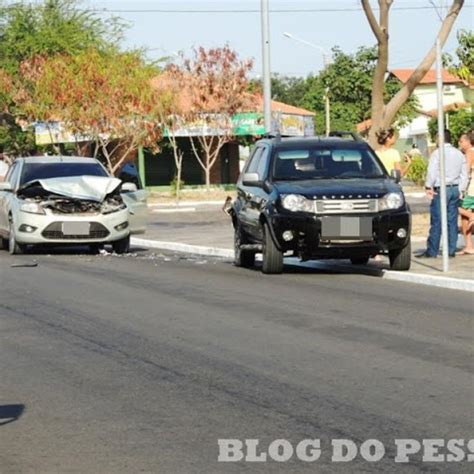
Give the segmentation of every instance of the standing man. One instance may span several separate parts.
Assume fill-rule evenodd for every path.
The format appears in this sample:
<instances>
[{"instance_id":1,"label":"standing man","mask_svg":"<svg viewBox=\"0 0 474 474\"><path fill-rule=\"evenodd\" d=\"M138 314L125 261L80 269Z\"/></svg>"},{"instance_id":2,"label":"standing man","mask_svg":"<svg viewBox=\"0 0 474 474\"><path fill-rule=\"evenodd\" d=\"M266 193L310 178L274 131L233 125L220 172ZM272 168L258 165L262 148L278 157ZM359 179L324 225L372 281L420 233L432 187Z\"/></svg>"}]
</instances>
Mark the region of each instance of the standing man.
<instances>
[{"instance_id":1,"label":"standing man","mask_svg":"<svg viewBox=\"0 0 474 474\"><path fill-rule=\"evenodd\" d=\"M445 163L448 231L448 252L450 257L455 257L458 233L458 228L457 221L459 200L462 196L467 186L467 171L466 160L462 152L455 148L451 144L451 135L449 131L445 129L444 134L444 139L445 143L444 147ZM429 162L425 186L426 194L429 199L431 199L430 212L431 218L429 235L427 241L427 250L419 257L434 258L438 257L441 235L441 212L439 188L440 184L439 165L440 161L439 150L439 136L437 136L438 148L432 154Z\"/></svg>"}]
</instances>

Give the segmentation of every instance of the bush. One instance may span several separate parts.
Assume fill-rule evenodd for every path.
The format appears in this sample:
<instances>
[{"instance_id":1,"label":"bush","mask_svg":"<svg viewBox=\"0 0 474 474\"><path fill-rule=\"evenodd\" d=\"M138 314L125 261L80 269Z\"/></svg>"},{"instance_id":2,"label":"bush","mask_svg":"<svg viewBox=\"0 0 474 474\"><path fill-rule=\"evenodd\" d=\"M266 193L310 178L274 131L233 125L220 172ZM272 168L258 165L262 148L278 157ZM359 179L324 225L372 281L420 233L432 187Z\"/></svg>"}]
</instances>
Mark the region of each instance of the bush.
<instances>
[{"instance_id":1,"label":"bush","mask_svg":"<svg viewBox=\"0 0 474 474\"><path fill-rule=\"evenodd\" d=\"M178 184L178 179L176 175L175 178L171 181L170 186L170 191L172 196L174 197L178 197L179 191L182 190L183 187L185 183L182 179L181 179Z\"/></svg>"},{"instance_id":2,"label":"bush","mask_svg":"<svg viewBox=\"0 0 474 474\"><path fill-rule=\"evenodd\" d=\"M418 185L423 185L425 181L428 167L428 162L421 156L416 156L412 159L410 167L406 175L406 178L412 181Z\"/></svg>"}]
</instances>

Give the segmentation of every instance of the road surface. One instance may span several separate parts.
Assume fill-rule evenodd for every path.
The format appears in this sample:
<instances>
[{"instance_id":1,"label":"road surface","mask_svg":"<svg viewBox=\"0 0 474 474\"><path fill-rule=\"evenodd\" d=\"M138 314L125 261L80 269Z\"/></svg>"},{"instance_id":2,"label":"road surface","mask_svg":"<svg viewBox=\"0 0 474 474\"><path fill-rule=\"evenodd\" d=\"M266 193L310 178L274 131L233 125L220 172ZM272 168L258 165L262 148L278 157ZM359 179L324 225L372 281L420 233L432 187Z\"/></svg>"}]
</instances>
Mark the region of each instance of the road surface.
<instances>
[{"instance_id":1,"label":"road surface","mask_svg":"<svg viewBox=\"0 0 474 474\"><path fill-rule=\"evenodd\" d=\"M237 269L230 264L216 260L152 254L144 251L127 257L76 255L64 253L12 257L0 252L0 473L111 473L366 472L470 472L466 464L423 463L418 454L407 467L395 463L395 438L467 439L473 436L473 299L471 294L381 280L370 276L340 274L287 267L284 276L263 276L259 271ZM218 439L237 439L258 439L264 451L274 439L286 439L295 446L303 439L321 439L322 458L311 464L292 457L288 462L218 463ZM370 464L359 457L347 464L331 462L331 439L350 439L358 445L371 437L381 441L387 449L382 461ZM10 267L36 260L38 267Z\"/></svg>"}]
</instances>

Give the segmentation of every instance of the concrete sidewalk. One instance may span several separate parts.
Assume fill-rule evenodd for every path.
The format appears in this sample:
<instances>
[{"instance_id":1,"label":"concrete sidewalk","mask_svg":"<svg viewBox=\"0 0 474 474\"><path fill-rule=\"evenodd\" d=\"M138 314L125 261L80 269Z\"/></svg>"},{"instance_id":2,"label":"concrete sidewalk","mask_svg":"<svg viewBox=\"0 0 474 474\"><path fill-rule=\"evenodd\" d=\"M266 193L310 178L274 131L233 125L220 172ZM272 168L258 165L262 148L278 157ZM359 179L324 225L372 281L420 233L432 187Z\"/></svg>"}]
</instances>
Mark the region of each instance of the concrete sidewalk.
<instances>
[{"instance_id":1,"label":"concrete sidewalk","mask_svg":"<svg viewBox=\"0 0 474 474\"><path fill-rule=\"evenodd\" d=\"M191 207L194 211L182 212L152 213L146 234L133 239L132 244L149 248L211 256L229 259L233 258L233 229L229 217L216 206L208 204L197 204ZM450 269L448 273L442 273L442 258L432 259L420 259L415 256L425 249L425 238L415 236L412 240L413 257L411 270L407 272L390 272L388 258L384 257L379 261L373 259L365 266L353 266L349 261L341 260L330 260L314 262L298 263L300 265L311 265L322 266L344 272L353 272L381 276L386 278L457 289L474 291L474 256L458 256L449 260ZM297 259L290 259L290 264L297 264ZM463 246L460 238L459 246Z\"/></svg>"}]
</instances>

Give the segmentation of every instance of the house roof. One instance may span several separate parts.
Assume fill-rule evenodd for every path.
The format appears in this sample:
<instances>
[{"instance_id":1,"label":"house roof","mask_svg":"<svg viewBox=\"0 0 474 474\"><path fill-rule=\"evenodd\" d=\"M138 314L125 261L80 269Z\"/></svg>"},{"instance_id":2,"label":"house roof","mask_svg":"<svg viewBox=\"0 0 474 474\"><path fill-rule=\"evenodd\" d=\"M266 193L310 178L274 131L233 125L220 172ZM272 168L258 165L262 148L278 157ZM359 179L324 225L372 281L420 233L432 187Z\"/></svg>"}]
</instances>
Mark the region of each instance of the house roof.
<instances>
[{"instance_id":1,"label":"house roof","mask_svg":"<svg viewBox=\"0 0 474 474\"><path fill-rule=\"evenodd\" d=\"M165 91L168 90L176 94L179 106L183 110L190 110L192 107L192 97L190 89L185 87L178 90L177 86L166 71L155 77L151 81L152 86L159 90ZM279 112L285 114L305 116L315 116L315 113L305 109L297 107L279 101L271 100L271 106L272 112ZM249 93L246 101L248 106L245 106L243 111L248 112L263 112L263 97L260 93L251 94Z\"/></svg>"},{"instance_id":2,"label":"house roof","mask_svg":"<svg viewBox=\"0 0 474 474\"><path fill-rule=\"evenodd\" d=\"M393 69L389 71L403 83L407 82L409 78L416 69ZM442 75L442 79L444 84L466 84L463 80L456 76L452 74L447 70L443 68ZM423 85L432 84L436 84L436 71L432 69L428 71L424 77L421 80L419 84Z\"/></svg>"}]
</instances>

